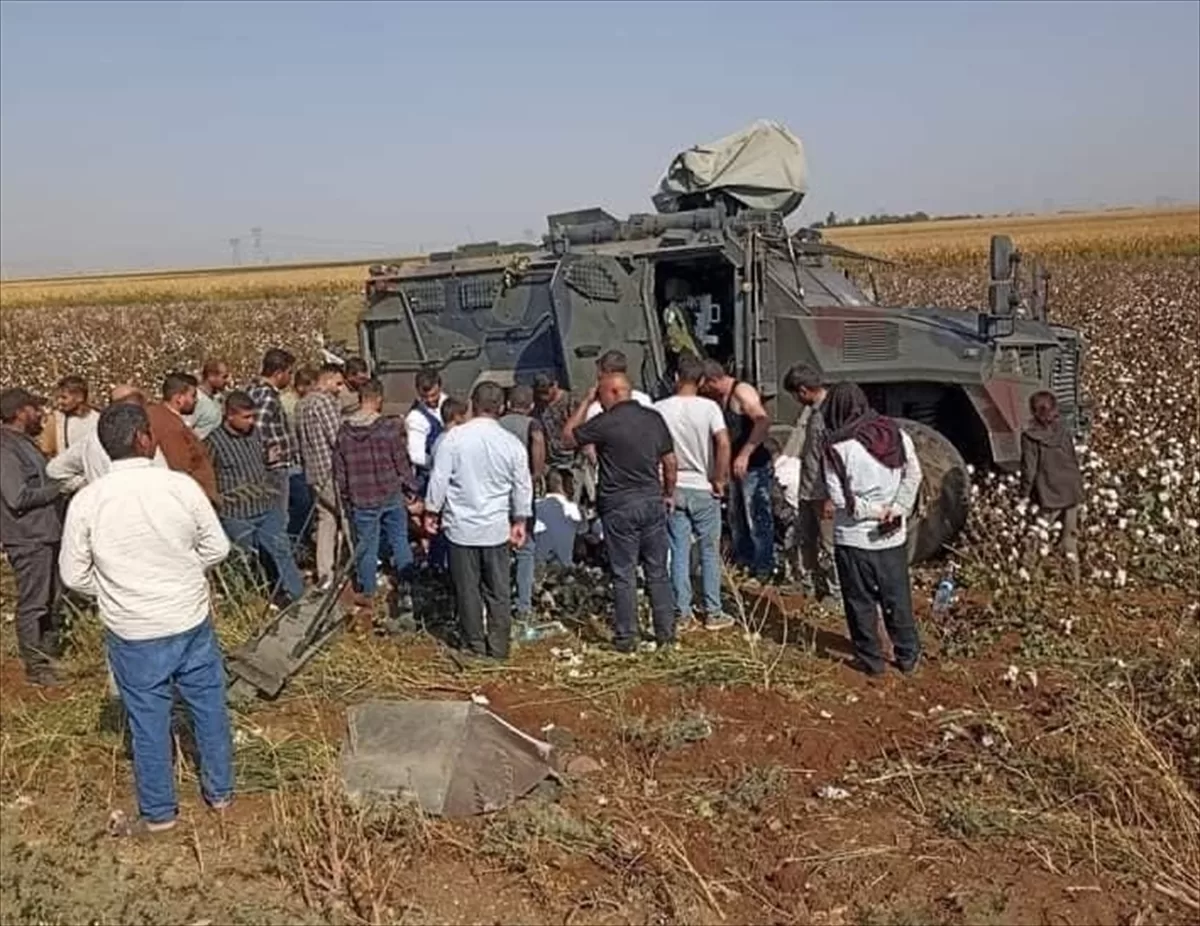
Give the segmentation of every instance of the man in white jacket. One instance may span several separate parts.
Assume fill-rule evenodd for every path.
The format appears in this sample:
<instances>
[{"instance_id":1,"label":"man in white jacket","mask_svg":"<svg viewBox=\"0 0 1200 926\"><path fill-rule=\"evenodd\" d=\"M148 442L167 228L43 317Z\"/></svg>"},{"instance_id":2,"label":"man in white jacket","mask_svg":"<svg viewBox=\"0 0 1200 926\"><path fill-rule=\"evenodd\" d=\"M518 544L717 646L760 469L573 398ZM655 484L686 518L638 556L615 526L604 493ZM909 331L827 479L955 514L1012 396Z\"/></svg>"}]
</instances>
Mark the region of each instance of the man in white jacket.
<instances>
[{"instance_id":1,"label":"man in white jacket","mask_svg":"<svg viewBox=\"0 0 1200 926\"><path fill-rule=\"evenodd\" d=\"M824 474L834 512L835 561L850 635L860 670L872 675L883 674L885 667L877 627L877 609L882 611L884 623L893 646L897 668L907 675L914 670L920 655L920 642L913 615L911 587L907 555L907 528L921 482L921 470L913 442L894 421L872 411L860 386L844 382L830 388L822 409L826 426Z\"/></svg>"},{"instance_id":2,"label":"man in white jacket","mask_svg":"<svg viewBox=\"0 0 1200 926\"><path fill-rule=\"evenodd\" d=\"M156 832L174 827L179 812L174 785L171 708L176 690L190 711L199 758L201 791L209 806L222 810L232 798L234 783L233 748L222 657L213 626L206 571L225 559L231 546L203 489L188 475L151 465L155 444L144 408L118 402L102 412L96 431L112 466L107 474L80 490L67 512L59 561L60 576L67 587L96 599L105 634L108 661L129 720L139 815L133 832Z\"/></svg>"},{"instance_id":3,"label":"man in white jacket","mask_svg":"<svg viewBox=\"0 0 1200 926\"><path fill-rule=\"evenodd\" d=\"M64 482L67 487L66 491L74 491L96 481L111 469L111 461L99 440L98 433L94 430L82 440L75 443L47 463L47 473L51 478ZM145 407L145 395L134 386L126 384L113 387L109 399L110 404L131 404ZM156 447L151 462L156 467L167 468L167 463L160 450Z\"/></svg>"}]
</instances>

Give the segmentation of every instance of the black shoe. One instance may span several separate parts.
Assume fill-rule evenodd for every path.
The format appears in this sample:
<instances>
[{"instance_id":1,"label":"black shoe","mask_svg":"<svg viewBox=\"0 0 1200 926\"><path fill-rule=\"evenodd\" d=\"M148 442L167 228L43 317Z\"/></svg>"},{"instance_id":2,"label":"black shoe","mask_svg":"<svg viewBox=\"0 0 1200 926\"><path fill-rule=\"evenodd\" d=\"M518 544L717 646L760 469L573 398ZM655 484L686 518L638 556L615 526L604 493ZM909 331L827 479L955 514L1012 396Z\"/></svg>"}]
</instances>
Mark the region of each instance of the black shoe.
<instances>
[{"instance_id":1,"label":"black shoe","mask_svg":"<svg viewBox=\"0 0 1200 926\"><path fill-rule=\"evenodd\" d=\"M613 651L621 655L635 655L638 649L636 641L623 642L618 642L614 641L612 645Z\"/></svg>"},{"instance_id":2,"label":"black shoe","mask_svg":"<svg viewBox=\"0 0 1200 926\"><path fill-rule=\"evenodd\" d=\"M42 664L30 667L26 671L26 678L30 685L41 688L60 688L65 684L51 666L47 664Z\"/></svg>"},{"instance_id":3,"label":"black shoe","mask_svg":"<svg viewBox=\"0 0 1200 926\"><path fill-rule=\"evenodd\" d=\"M856 671L872 677L879 677L885 674L885 667L882 665L873 664L860 657L855 657L850 663L850 667Z\"/></svg>"},{"instance_id":4,"label":"black shoe","mask_svg":"<svg viewBox=\"0 0 1200 926\"><path fill-rule=\"evenodd\" d=\"M918 659L911 662L897 662L896 665L897 669L905 676L911 676L915 674L920 665L920 660Z\"/></svg>"}]
</instances>

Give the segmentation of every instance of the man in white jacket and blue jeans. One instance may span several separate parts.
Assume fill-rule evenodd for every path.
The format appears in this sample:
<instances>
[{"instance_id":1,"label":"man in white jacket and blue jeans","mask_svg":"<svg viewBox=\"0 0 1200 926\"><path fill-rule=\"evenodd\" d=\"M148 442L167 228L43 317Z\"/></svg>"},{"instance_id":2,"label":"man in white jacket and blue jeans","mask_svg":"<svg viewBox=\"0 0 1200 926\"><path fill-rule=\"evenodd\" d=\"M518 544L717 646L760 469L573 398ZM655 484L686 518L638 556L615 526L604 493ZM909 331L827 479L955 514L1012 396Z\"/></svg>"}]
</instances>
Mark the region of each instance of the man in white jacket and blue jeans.
<instances>
[{"instance_id":1,"label":"man in white jacket and blue jeans","mask_svg":"<svg viewBox=\"0 0 1200 926\"><path fill-rule=\"evenodd\" d=\"M178 813L173 771L172 704L176 690L188 708L199 756L201 794L213 809L223 809L232 798L234 783L233 748L222 657L213 627L206 571L226 558L231 546L203 489L188 475L150 464L156 448L146 413L138 404L113 404L100 415L96 433L112 463L109 472L80 490L67 511L59 562L60 574L65 586L97 599L109 664L127 714L132 737L134 776L140 817L133 826L113 835L163 831L175 825Z\"/></svg>"},{"instance_id":2,"label":"man in white jacket and blue jeans","mask_svg":"<svg viewBox=\"0 0 1200 926\"><path fill-rule=\"evenodd\" d=\"M914 619L907 555L907 528L921 482L921 470L913 442L894 421L873 411L859 385L843 382L830 388L822 409L826 426L824 474L834 512L835 561L850 635L860 669L871 675L883 674L885 666L877 628L877 609L881 610L899 670L909 675L916 667L920 654L920 642Z\"/></svg>"}]
</instances>

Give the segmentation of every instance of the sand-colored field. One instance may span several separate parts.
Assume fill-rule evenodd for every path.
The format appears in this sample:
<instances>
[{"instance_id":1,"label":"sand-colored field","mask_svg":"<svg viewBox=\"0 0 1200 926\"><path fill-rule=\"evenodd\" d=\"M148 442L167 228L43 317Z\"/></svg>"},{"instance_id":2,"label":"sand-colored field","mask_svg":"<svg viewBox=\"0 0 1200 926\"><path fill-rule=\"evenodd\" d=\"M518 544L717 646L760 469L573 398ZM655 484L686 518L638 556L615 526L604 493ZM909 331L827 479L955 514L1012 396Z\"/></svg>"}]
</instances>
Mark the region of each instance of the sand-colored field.
<instances>
[{"instance_id":1,"label":"sand-colored field","mask_svg":"<svg viewBox=\"0 0 1200 926\"><path fill-rule=\"evenodd\" d=\"M1200 208L1192 206L1168 209L1135 209L1092 213L992 217L877 226L833 228L825 233L830 240L869 253L903 260L947 260L977 256L986 250L990 234L1010 232L1019 247L1046 254L1091 252L1127 256L1143 253L1195 253L1200 251ZM351 293L363 283L369 263L344 261L268 267L230 267L12 280L0 282L0 308L97 303L106 305L197 298L249 298L319 292ZM394 261L423 259L411 256Z\"/></svg>"}]
</instances>

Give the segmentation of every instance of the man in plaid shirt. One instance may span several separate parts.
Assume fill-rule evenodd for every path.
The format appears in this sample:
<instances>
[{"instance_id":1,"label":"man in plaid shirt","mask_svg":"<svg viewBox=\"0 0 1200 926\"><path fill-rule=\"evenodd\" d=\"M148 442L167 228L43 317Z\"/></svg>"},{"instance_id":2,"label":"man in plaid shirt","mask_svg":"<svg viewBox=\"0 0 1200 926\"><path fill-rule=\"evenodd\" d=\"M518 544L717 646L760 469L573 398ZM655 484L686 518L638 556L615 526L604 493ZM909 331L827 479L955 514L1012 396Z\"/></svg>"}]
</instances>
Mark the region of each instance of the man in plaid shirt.
<instances>
[{"instance_id":1,"label":"man in plaid shirt","mask_svg":"<svg viewBox=\"0 0 1200 926\"><path fill-rule=\"evenodd\" d=\"M271 348L263 355L260 382L247 391L255 404L255 427L263 443L264 459L272 485L278 490L276 504L286 525L288 521L289 503L289 469L299 464L299 453L287 422L280 393L290 385L296 358L288 351L278 348Z\"/></svg>"},{"instance_id":2,"label":"man in plaid shirt","mask_svg":"<svg viewBox=\"0 0 1200 926\"><path fill-rule=\"evenodd\" d=\"M355 555L360 606L369 606L376 592L381 530L386 538L391 560L399 580L399 611L412 610L408 586L413 559L408 536L408 506L416 500L416 485L406 449L405 434L399 421L382 416L383 390L377 379L360 386L360 410L343 423L333 457L334 478L341 501L350 514L355 536Z\"/></svg>"},{"instance_id":3,"label":"man in plaid shirt","mask_svg":"<svg viewBox=\"0 0 1200 926\"><path fill-rule=\"evenodd\" d=\"M319 371L314 388L298 402L296 414L296 428L304 475L316 500L316 562L318 583L323 587L332 578L336 556L339 510L339 505L333 477L333 456L342 422L342 416L338 397L343 388L343 372L337 364L325 364Z\"/></svg>"}]
</instances>

